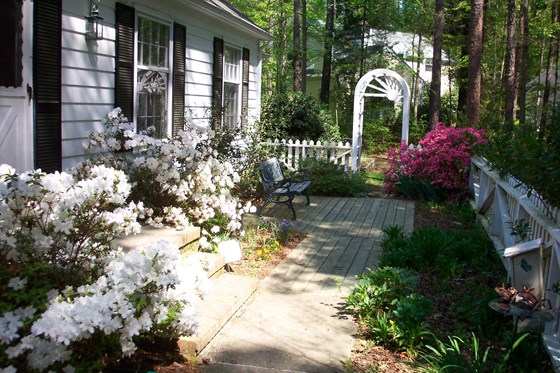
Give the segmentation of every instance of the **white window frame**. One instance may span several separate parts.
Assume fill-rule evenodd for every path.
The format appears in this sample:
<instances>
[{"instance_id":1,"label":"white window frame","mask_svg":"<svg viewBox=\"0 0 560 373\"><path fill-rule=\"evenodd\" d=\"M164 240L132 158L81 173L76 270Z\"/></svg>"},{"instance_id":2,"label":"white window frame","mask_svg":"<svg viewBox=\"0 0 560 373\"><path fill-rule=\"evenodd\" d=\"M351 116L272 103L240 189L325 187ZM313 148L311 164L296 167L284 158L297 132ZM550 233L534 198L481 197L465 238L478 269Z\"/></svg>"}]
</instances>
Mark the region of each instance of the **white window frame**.
<instances>
[{"instance_id":1,"label":"white window frame","mask_svg":"<svg viewBox=\"0 0 560 373\"><path fill-rule=\"evenodd\" d=\"M134 46L134 118L134 122L136 126L136 131L138 131L139 98L138 85L138 73L142 70L153 70L167 75L165 98L165 127L163 131L163 136L169 136L171 132L172 112L172 102L171 102L173 82L173 43L174 39L173 30L173 24L171 21L148 15L144 12L137 10L136 14ZM139 35L140 17L164 25L168 28L169 33L169 37L167 55L168 66L165 68L160 68L148 65L141 65L138 63L139 55Z\"/></svg>"},{"instance_id":2,"label":"white window frame","mask_svg":"<svg viewBox=\"0 0 560 373\"><path fill-rule=\"evenodd\" d=\"M242 89L243 67L243 49L235 45L227 43L224 43L223 60L223 71L222 94L222 107L224 108L223 117L223 126L229 129L234 129L239 128L241 124L242 106ZM237 101L233 119L228 119L232 116L226 116L227 105L226 104L227 97L226 84L237 84L237 90L236 95ZM226 61L227 49L234 50L237 58L237 65L234 66ZM235 69L237 71L231 71Z\"/></svg>"}]
</instances>

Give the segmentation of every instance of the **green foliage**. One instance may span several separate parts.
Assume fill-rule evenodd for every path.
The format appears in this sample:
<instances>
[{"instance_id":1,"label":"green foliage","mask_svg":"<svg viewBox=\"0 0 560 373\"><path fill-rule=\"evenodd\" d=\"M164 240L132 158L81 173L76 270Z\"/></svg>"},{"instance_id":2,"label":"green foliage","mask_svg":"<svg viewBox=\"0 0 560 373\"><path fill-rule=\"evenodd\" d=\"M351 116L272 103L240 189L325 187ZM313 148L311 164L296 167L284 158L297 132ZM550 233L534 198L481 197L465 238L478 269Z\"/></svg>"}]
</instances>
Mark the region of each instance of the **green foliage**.
<instances>
[{"instance_id":1,"label":"green foliage","mask_svg":"<svg viewBox=\"0 0 560 373\"><path fill-rule=\"evenodd\" d=\"M520 241L524 242L528 240L530 236L531 230L530 222L526 221L523 219L519 219L514 222L509 222L508 225L511 229L511 235L516 236L518 237Z\"/></svg>"},{"instance_id":2,"label":"green foliage","mask_svg":"<svg viewBox=\"0 0 560 373\"><path fill-rule=\"evenodd\" d=\"M557 187L560 183L560 143L560 121L556 120L551 122L544 138L542 133L536 130L535 126L528 124L524 125L520 124L504 125L494 124L489 132L489 143L483 150L483 154L496 170L503 174L509 174L520 180L529 187L529 191L524 192L530 195L535 191L539 193L553 205L560 206L560 195Z\"/></svg>"},{"instance_id":3,"label":"green foliage","mask_svg":"<svg viewBox=\"0 0 560 373\"><path fill-rule=\"evenodd\" d=\"M509 367L508 364L512 353L523 349L519 347L530 334L521 335L497 364L489 362L489 358L490 346L483 350L476 335L472 333L472 337L468 341L456 336L448 336L449 343L446 343L434 336L434 340L435 346L430 345L421 350L418 362L414 364L418 372L426 373L455 372L464 372L473 373L492 372L496 373L507 372ZM527 371L525 370L517 370L511 367L515 371Z\"/></svg>"},{"instance_id":4,"label":"green foliage","mask_svg":"<svg viewBox=\"0 0 560 373\"><path fill-rule=\"evenodd\" d=\"M413 290L417 280L417 278L409 272L401 268L389 267L382 267L375 270L370 269L365 273L360 275L358 283L353 289L352 293L348 296L347 305L352 312L361 317L366 317L373 314L379 310L388 311L394 309L398 301L403 298L406 294Z\"/></svg>"},{"instance_id":5,"label":"green foliage","mask_svg":"<svg viewBox=\"0 0 560 373\"><path fill-rule=\"evenodd\" d=\"M442 190L434 185L428 180L423 180L416 176L410 176L402 174L397 174L398 181L395 184L400 192L407 198L417 200L439 202L443 201L445 197Z\"/></svg>"},{"instance_id":6,"label":"green foliage","mask_svg":"<svg viewBox=\"0 0 560 373\"><path fill-rule=\"evenodd\" d=\"M382 243L383 254L380 260L380 266L396 266L419 270L436 267L439 275L456 277L465 267L473 267L492 260L493 248L491 243L482 230L456 231L449 232L431 228L425 228L415 231L409 235L404 234L401 227L389 227L384 230L387 237Z\"/></svg>"},{"instance_id":7,"label":"green foliage","mask_svg":"<svg viewBox=\"0 0 560 373\"><path fill-rule=\"evenodd\" d=\"M395 146L398 144L398 140L397 140L389 127L382 123L376 122L372 122L364 123L363 134L363 140L364 151L371 153L381 152L385 152L389 146Z\"/></svg>"},{"instance_id":8,"label":"green foliage","mask_svg":"<svg viewBox=\"0 0 560 373\"><path fill-rule=\"evenodd\" d=\"M273 139L325 140L339 140L338 129L329 113L321 107L320 103L310 95L305 94L301 92L288 92L269 96L263 99L260 128L263 137Z\"/></svg>"},{"instance_id":9,"label":"green foliage","mask_svg":"<svg viewBox=\"0 0 560 373\"><path fill-rule=\"evenodd\" d=\"M365 180L360 173L356 173L346 172L341 168L332 162L322 159L307 158L302 163L302 167L305 171L305 177L314 181L309 188L310 193L315 195L336 196L342 196L353 197L364 196L368 190Z\"/></svg>"},{"instance_id":10,"label":"green foliage","mask_svg":"<svg viewBox=\"0 0 560 373\"><path fill-rule=\"evenodd\" d=\"M423 319L432 311L432 301L414 292L416 284L416 276L401 268L383 267L376 270L370 270L359 277L359 281L347 299L347 308L360 318L368 329L368 336L374 341L379 344L400 350L405 350L413 355L418 345L422 343L423 337L429 333Z\"/></svg>"}]
</instances>

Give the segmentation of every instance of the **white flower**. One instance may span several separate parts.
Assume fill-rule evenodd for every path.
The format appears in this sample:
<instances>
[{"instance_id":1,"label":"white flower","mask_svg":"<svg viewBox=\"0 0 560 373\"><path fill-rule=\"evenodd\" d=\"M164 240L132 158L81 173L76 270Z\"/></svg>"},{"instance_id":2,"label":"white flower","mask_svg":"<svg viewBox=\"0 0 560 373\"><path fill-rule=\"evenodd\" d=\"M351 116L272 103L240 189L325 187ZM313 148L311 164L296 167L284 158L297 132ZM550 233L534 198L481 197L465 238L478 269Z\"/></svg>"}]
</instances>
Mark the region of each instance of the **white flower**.
<instances>
[{"instance_id":1,"label":"white flower","mask_svg":"<svg viewBox=\"0 0 560 373\"><path fill-rule=\"evenodd\" d=\"M242 254L241 247L238 241L234 240L226 240L228 241L223 241L219 243L217 249L218 253L224 257L224 261L226 264L240 260L242 258Z\"/></svg>"},{"instance_id":2,"label":"white flower","mask_svg":"<svg viewBox=\"0 0 560 373\"><path fill-rule=\"evenodd\" d=\"M17 277L12 277L8 283L8 287L9 287L15 290L20 290L24 288L27 283L27 277L25 278L19 278L19 276Z\"/></svg>"}]
</instances>

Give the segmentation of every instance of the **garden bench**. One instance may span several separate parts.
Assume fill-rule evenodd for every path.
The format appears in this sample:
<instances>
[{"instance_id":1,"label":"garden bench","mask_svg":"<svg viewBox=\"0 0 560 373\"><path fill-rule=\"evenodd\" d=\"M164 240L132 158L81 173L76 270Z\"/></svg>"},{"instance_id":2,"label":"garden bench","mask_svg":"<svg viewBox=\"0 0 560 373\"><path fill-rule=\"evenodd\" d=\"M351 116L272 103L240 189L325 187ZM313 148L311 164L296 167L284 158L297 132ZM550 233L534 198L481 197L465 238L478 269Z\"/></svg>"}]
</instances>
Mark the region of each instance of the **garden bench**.
<instances>
[{"instance_id":1,"label":"garden bench","mask_svg":"<svg viewBox=\"0 0 560 373\"><path fill-rule=\"evenodd\" d=\"M263 183L264 189L265 202L262 208L269 203L280 203L285 204L291 209L293 216L293 220L296 220L296 213L292 203L295 196L304 195L307 199L307 205L310 205L310 200L306 190L312 181L304 178L303 172L301 175L301 179L296 181L291 178L286 178L283 171L280 163L278 159L274 157L265 161L260 164L260 169L261 179Z\"/></svg>"}]
</instances>

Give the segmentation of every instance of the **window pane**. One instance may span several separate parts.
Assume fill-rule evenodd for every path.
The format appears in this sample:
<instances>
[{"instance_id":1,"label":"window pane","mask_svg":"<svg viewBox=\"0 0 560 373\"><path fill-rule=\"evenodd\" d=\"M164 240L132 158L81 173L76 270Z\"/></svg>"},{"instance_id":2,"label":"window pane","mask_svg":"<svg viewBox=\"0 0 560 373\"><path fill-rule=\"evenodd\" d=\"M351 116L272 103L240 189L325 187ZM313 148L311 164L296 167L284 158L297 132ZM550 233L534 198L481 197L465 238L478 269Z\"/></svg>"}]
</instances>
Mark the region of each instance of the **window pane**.
<instances>
[{"instance_id":1,"label":"window pane","mask_svg":"<svg viewBox=\"0 0 560 373\"><path fill-rule=\"evenodd\" d=\"M138 131L146 130L149 126L154 126L156 130L154 136L159 137L165 136L166 132L166 125L165 121L167 86L167 74L163 74L159 72L148 70L143 70L138 73L138 80L137 84L138 90L138 96L137 127Z\"/></svg>"},{"instance_id":2,"label":"window pane","mask_svg":"<svg viewBox=\"0 0 560 373\"><path fill-rule=\"evenodd\" d=\"M138 64L145 66L150 66L167 68L169 66L168 59L169 50L170 30L169 26L143 17L139 17L138 46Z\"/></svg>"},{"instance_id":3,"label":"window pane","mask_svg":"<svg viewBox=\"0 0 560 373\"><path fill-rule=\"evenodd\" d=\"M230 46L226 46L224 50L224 81L235 83L240 83L240 50L236 48Z\"/></svg>"},{"instance_id":4,"label":"window pane","mask_svg":"<svg viewBox=\"0 0 560 373\"><path fill-rule=\"evenodd\" d=\"M231 83L224 83L224 123L227 127L232 128L236 128L239 120L238 108L239 98L239 85Z\"/></svg>"}]
</instances>

